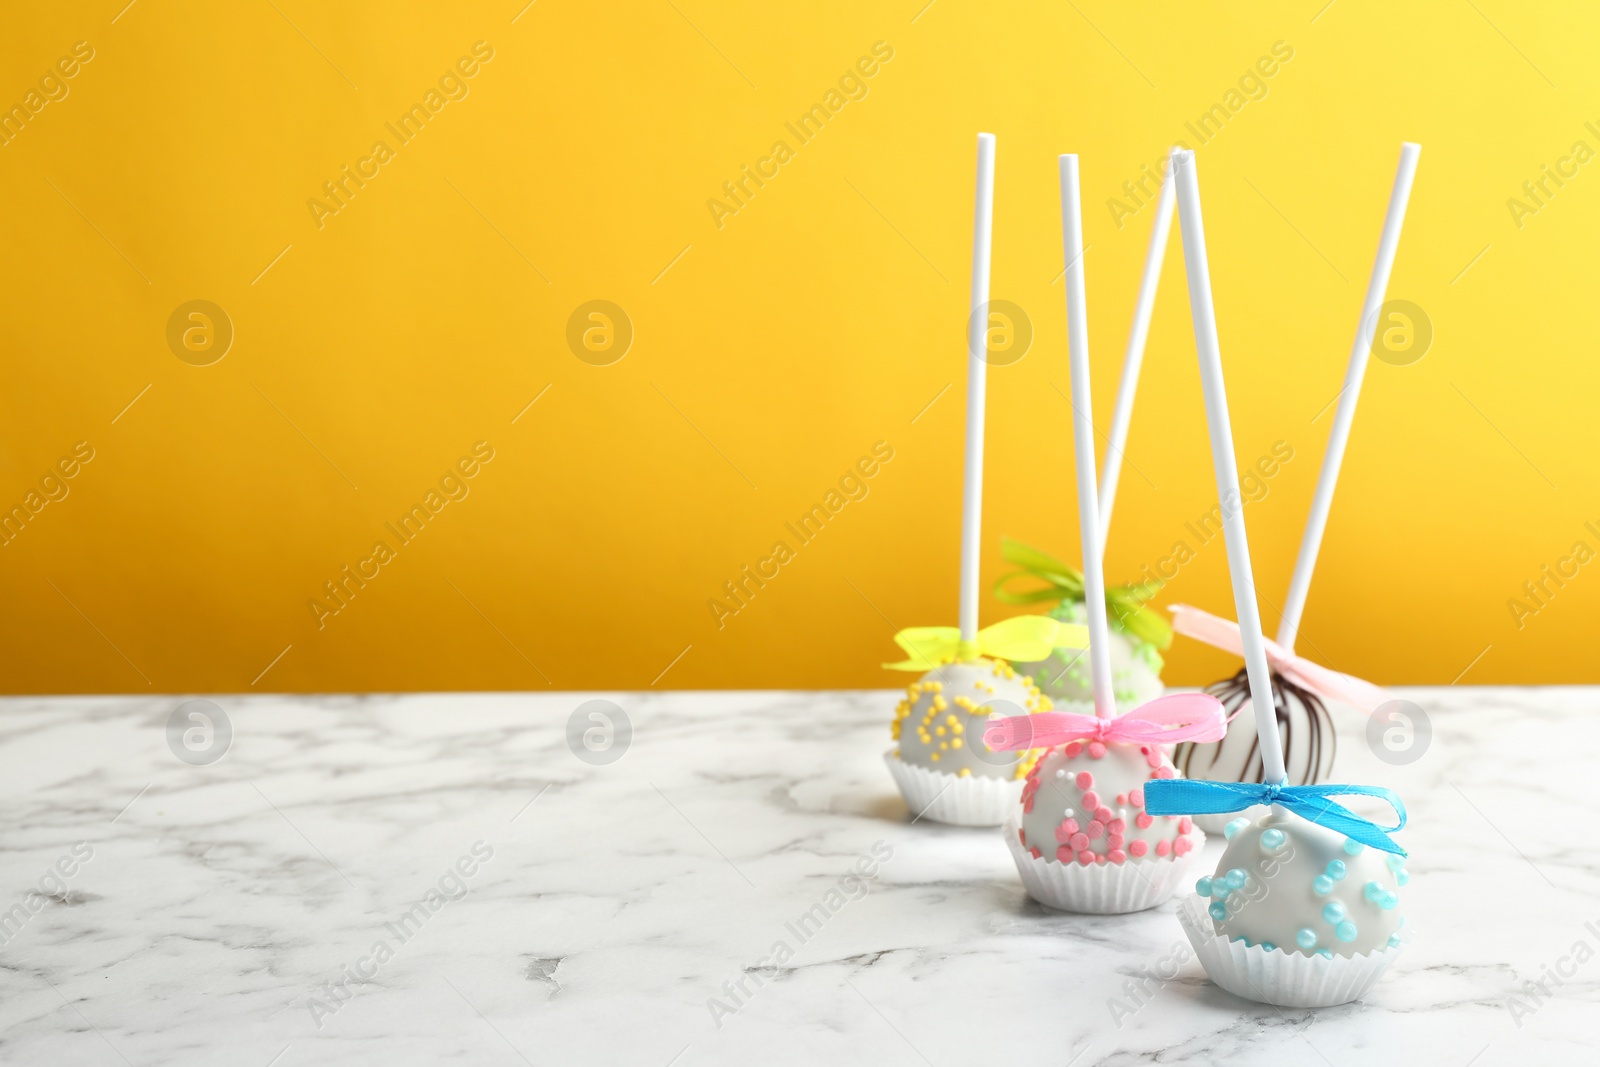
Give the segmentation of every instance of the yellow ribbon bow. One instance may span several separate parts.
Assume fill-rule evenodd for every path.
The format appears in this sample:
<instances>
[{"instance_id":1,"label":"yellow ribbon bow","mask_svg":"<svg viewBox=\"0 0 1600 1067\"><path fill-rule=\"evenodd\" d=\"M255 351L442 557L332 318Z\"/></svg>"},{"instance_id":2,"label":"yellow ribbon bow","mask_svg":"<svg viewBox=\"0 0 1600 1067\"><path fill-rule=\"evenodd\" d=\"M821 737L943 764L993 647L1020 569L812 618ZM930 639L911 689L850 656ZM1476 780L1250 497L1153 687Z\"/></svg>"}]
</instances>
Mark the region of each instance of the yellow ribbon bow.
<instances>
[{"instance_id":1,"label":"yellow ribbon bow","mask_svg":"<svg viewBox=\"0 0 1600 1067\"><path fill-rule=\"evenodd\" d=\"M1085 596L1082 572L1041 551L1006 537L1003 542L1003 559L1022 568L1001 576L995 583L992 590L997 599L1010 604L1029 604L1052 601L1083 600ZM1145 606L1162 587L1160 582L1107 586L1105 596L1109 615L1130 634L1162 650L1170 647L1173 635L1172 628L1162 616ZM1005 587L1015 578L1037 578L1047 584L1042 587L1015 593Z\"/></svg>"},{"instance_id":2,"label":"yellow ribbon bow","mask_svg":"<svg viewBox=\"0 0 1600 1067\"><path fill-rule=\"evenodd\" d=\"M957 627L910 627L897 632L893 640L911 657L902 662L882 665L887 669L906 671L927 671L953 661L968 662L984 657L1020 662L1044 660L1056 648L1085 648L1088 641L1087 628L1081 625L1061 622L1046 616L1026 615L1007 619L978 631L973 642L963 642Z\"/></svg>"}]
</instances>

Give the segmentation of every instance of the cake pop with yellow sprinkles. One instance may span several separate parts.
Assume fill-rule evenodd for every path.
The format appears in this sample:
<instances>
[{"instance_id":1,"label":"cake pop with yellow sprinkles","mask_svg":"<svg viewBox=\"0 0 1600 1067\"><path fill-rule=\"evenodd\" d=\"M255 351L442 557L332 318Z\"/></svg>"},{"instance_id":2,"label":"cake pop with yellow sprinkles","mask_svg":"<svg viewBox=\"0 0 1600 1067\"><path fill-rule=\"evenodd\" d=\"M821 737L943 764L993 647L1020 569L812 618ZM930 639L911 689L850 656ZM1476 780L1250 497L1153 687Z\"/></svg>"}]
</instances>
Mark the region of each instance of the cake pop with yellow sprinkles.
<instances>
[{"instance_id":1,"label":"cake pop with yellow sprinkles","mask_svg":"<svg viewBox=\"0 0 1600 1067\"><path fill-rule=\"evenodd\" d=\"M1040 616L1020 616L979 631L974 642L961 642L957 628L917 628L900 631L895 640L911 655L905 662L884 665L890 669L925 671L897 703L890 731L897 744L885 755L891 772L914 813L934 821L973 826L998 826L1020 800L1023 782L1037 757L1033 751L995 751L984 740L985 727L990 717L1011 717L1049 712L1053 704L1029 677L1018 672L1007 659L1028 656L1061 643L1085 640L1083 629ZM972 654L975 647L990 654Z\"/></svg>"},{"instance_id":2,"label":"cake pop with yellow sprinkles","mask_svg":"<svg viewBox=\"0 0 1600 1067\"><path fill-rule=\"evenodd\" d=\"M967 388L958 626L903 628L894 639L909 658L885 667L922 674L896 706L892 729L896 745L885 754L886 764L916 818L965 826L999 826L1020 800L1024 777L1032 763L1032 752L994 752L983 741L985 721L992 716L1011 717L1050 710L1051 703L1030 678L1017 672L1010 663L1044 660L1058 647L1083 647L1088 637L1083 626L1041 616L1018 616L979 630L978 605L986 370L988 362L989 281L995 138L979 134L970 307L967 334Z\"/></svg>"}]
</instances>

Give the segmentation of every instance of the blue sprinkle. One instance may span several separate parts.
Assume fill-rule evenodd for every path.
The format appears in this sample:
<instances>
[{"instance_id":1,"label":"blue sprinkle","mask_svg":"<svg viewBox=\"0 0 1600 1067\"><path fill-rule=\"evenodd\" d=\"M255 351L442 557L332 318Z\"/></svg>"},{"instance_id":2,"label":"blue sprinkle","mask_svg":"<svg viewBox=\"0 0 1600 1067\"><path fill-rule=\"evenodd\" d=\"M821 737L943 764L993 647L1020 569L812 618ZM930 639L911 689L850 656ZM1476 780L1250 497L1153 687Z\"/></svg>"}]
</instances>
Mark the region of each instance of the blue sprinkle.
<instances>
[{"instance_id":1,"label":"blue sprinkle","mask_svg":"<svg viewBox=\"0 0 1600 1067\"><path fill-rule=\"evenodd\" d=\"M1260 840L1262 847L1268 850L1275 850L1283 846L1286 840L1286 835L1280 830L1274 828L1263 831Z\"/></svg>"},{"instance_id":2,"label":"blue sprinkle","mask_svg":"<svg viewBox=\"0 0 1600 1067\"><path fill-rule=\"evenodd\" d=\"M1263 941L1260 945L1261 948L1266 951L1273 951L1277 949L1277 947L1274 943Z\"/></svg>"},{"instance_id":3,"label":"blue sprinkle","mask_svg":"<svg viewBox=\"0 0 1600 1067\"><path fill-rule=\"evenodd\" d=\"M1375 880L1366 883L1364 887L1364 895L1367 900L1375 902L1379 901L1386 892L1383 886Z\"/></svg>"},{"instance_id":4,"label":"blue sprinkle","mask_svg":"<svg viewBox=\"0 0 1600 1067\"><path fill-rule=\"evenodd\" d=\"M1197 880L1195 885L1196 893L1203 897L1210 897L1212 889L1212 878L1208 876L1203 876Z\"/></svg>"},{"instance_id":5,"label":"blue sprinkle","mask_svg":"<svg viewBox=\"0 0 1600 1067\"><path fill-rule=\"evenodd\" d=\"M1236 834L1249 825L1249 819L1246 817L1241 817L1231 821L1224 826L1224 835L1226 839L1231 840Z\"/></svg>"},{"instance_id":6,"label":"blue sprinkle","mask_svg":"<svg viewBox=\"0 0 1600 1067\"><path fill-rule=\"evenodd\" d=\"M1344 861L1334 860L1329 862L1326 868L1326 875L1335 881L1339 881L1344 879L1347 871Z\"/></svg>"},{"instance_id":7,"label":"blue sprinkle","mask_svg":"<svg viewBox=\"0 0 1600 1067\"><path fill-rule=\"evenodd\" d=\"M1397 883L1400 887L1404 887L1408 884L1410 876L1408 872L1402 869L1396 873Z\"/></svg>"},{"instance_id":8,"label":"blue sprinkle","mask_svg":"<svg viewBox=\"0 0 1600 1067\"><path fill-rule=\"evenodd\" d=\"M1348 920L1338 923L1335 930L1336 936L1343 942L1349 943L1355 940L1358 934L1358 930L1356 924Z\"/></svg>"},{"instance_id":9,"label":"blue sprinkle","mask_svg":"<svg viewBox=\"0 0 1600 1067\"><path fill-rule=\"evenodd\" d=\"M1346 908L1342 901L1336 899L1330 901L1323 909L1322 914L1325 921L1331 924L1338 924L1345 918Z\"/></svg>"},{"instance_id":10,"label":"blue sprinkle","mask_svg":"<svg viewBox=\"0 0 1600 1067\"><path fill-rule=\"evenodd\" d=\"M1398 905L1398 895L1390 891L1385 891L1381 897L1377 901L1382 909L1387 910L1391 910Z\"/></svg>"},{"instance_id":11,"label":"blue sprinkle","mask_svg":"<svg viewBox=\"0 0 1600 1067\"><path fill-rule=\"evenodd\" d=\"M1316 955L1331 959L1333 958L1333 951L1329 948L1321 948L1316 951Z\"/></svg>"},{"instance_id":12,"label":"blue sprinkle","mask_svg":"<svg viewBox=\"0 0 1600 1067\"><path fill-rule=\"evenodd\" d=\"M1316 932L1310 928L1301 928L1296 935L1296 942L1299 947L1308 951L1315 948L1318 940Z\"/></svg>"},{"instance_id":13,"label":"blue sprinkle","mask_svg":"<svg viewBox=\"0 0 1600 1067\"><path fill-rule=\"evenodd\" d=\"M1393 948L1399 947L1401 943L1400 934L1396 933L1390 936L1388 940L1388 947Z\"/></svg>"},{"instance_id":14,"label":"blue sprinkle","mask_svg":"<svg viewBox=\"0 0 1600 1067\"><path fill-rule=\"evenodd\" d=\"M1326 895L1331 892L1334 886L1334 881L1328 875L1318 875L1313 882L1313 889L1319 895Z\"/></svg>"},{"instance_id":15,"label":"blue sprinkle","mask_svg":"<svg viewBox=\"0 0 1600 1067\"><path fill-rule=\"evenodd\" d=\"M1226 883L1230 889L1239 889L1244 887L1247 881L1247 874L1243 869L1235 868L1228 871L1225 877Z\"/></svg>"},{"instance_id":16,"label":"blue sprinkle","mask_svg":"<svg viewBox=\"0 0 1600 1067\"><path fill-rule=\"evenodd\" d=\"M1343 846L1343 850L1350 855L1358 855L1364 850L1365 846L1364 844L1348 837Z\"/></svg>"},{"instance_id":17,"label":"blue sprinkle","mask_svg":"<svg viewBox=\"0 0 1600 1067\"><path fill-rule=\"evenodd\" d=\"M1394 872L1398 872L1404 865L1405 861L1405 857L1398 854L1391 853L1386 855L1385 862L1389 869Z\"/></svg>"},{"instance_id":18,"label":"blue sprinkle","mask_svg":"<svg viewBox=\"0 0 1600 1067\"><path fill-rule=\"evenodd\" d=\"M1212 888L1212 895L1215 900L1220 901L1225 901L1231 894L1232 890L1221 880L1214 880Z\"/></svg>"},{"instance_id":19,"label":"blue sprinkle","mask_svg":"<svg viewBox=\"0 0 1600 1067\"><path fill-rule=\"evenodd\" d=\"M1227 907L1219 901L1211 904L1208 910L1211 917L1216 920L1221 921L1227 919Z\"/></svg>"},{"instance_id":20,"label":"blue sprinkle","mask_svg":"<svg viewBox=\"0 0 1600 1067\"><path fill-rule=\"evenodd\" d=\"M1252 947L1252 944L1248 938L1241 937L1234 939L1246 948Z\"/></svg>"}]
</instances>

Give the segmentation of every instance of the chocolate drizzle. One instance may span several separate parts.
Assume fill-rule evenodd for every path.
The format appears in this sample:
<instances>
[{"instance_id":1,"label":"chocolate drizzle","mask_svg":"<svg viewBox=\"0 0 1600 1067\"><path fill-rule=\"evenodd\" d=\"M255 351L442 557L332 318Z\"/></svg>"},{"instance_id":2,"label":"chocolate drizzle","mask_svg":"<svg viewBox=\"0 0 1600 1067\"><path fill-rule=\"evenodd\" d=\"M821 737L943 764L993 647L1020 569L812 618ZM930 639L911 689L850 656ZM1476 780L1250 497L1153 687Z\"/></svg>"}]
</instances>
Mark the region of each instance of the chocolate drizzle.
<instances>
[{"instance_id":1,"label":"chocolate drizzle","mask_svg":"<svg viewBox=\"0 0 1600 1067\"><path fill-rule=\"evenodd\" d=\"M1264 774L1255 722L1248 708L1251 694L1246 669L1241 669L1234 677L1208 685L1206 691L1220 700L1229 716L1244 708L1244 713L1230 724L1228 735L1222 741L1202 744L1186 743L1175 746L1174 764L1185 777L1227 781L1262 782ZM1332 721L1322 698L1275 673L1271 674L1272 696L1290 784L1312 784L1322 781L1330 773L1337 745Z\"/></svg>"}]
</instances>

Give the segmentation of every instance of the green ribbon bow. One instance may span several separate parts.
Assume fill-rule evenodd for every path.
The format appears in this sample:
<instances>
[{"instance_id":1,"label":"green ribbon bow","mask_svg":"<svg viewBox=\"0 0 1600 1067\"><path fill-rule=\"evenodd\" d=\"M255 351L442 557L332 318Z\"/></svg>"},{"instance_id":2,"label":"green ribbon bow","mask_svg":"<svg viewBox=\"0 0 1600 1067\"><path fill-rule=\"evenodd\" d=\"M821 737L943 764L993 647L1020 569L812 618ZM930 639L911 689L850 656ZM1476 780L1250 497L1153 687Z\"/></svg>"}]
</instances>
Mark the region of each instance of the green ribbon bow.
<instances>
[{"instance_id":1,"label":"green ribbon bow","mask_svg":"<svg viewBox=\"0 0 1600 1067\"><path fill-rule=\"evenodd\" d=\"M906 661L882 665L887 669L906 671L927 671L953 661L968 662L985 657L1017 662L1031 662L1045 659L1056 648L1085 648L1088 640L1087 629L1081 625L1061 622L1047 616L1025 615L1007 619L978 631L973 642L963 642L957 627L910 627L897 632L893 640L910 656Z\"/></svg>"},{"instance_id":2,"label":"green ribbon bow","mask_svg":"<svg viewBox=\"0 0 1600 1067\"><path fill-rule=\"evenodd\" d=\"M1083 575L1080 571L1041 551L1006 537L1003 541L1003 558L1023 569L1002 576L994 583L993 592L997 599L1009 604L1030 604L1053 601L1080 600L1085 598ZM1170 648L1173 632L1167 620L1145 606L1163 586L1158 582L1132 583L1107 588L1105 596L1109 616L1130 634L1162 650ZM1015 592L1005 587L1017 578L1036 578L1046 583L1044 587Z\"/></svg>"}]
</instances>

